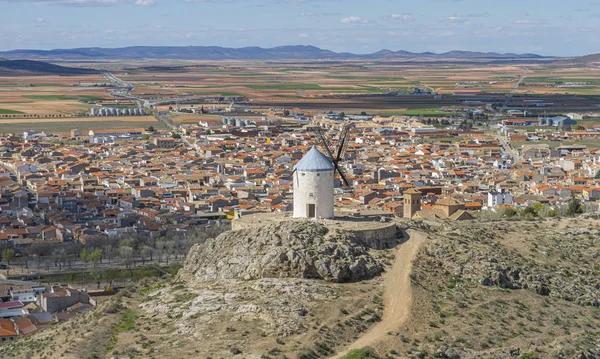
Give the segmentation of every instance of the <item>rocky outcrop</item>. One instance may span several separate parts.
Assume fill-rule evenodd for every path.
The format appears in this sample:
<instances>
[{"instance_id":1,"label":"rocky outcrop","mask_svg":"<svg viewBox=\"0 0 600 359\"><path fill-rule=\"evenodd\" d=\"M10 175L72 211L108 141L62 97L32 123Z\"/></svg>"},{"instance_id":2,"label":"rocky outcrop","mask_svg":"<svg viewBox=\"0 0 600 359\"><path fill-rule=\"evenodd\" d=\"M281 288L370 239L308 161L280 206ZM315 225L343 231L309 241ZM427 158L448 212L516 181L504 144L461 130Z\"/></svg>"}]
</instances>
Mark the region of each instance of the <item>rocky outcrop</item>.
<instances>
[{"instance_id":1,"label":"rocky outcrop","mask_svg":"<svg viewBox=\"0 0 600 359\"><path fill-rule=\"evenodd\" d=\"M384 266L370 254L364 243L349 232L337 229L330 231L325 227L316 223L301 221L288 221L257 228L251 228L227 232L214 239L208 240L204 243L195 245L190 251L183 269L180 273L180 278L189 282L209 282L224 279L236 279L249 280L267 278L321 279L336 282L352 282L372 278L382 272Z\"/></svg>"},{"instance_id":2,"label":"rocky outcrop","mask_svg":"<svg viewBox=\"0 0 600 359\"><path fill-rule=\"evenodd\" d=\"M600 306L600 286L599 267L592 265L594 259L585 261L579 260L584 253L589 254L597 251L597 245L600 241L599 231L587 228L573 228L555 232L558 239L548 239L544 242L536 243L531 256L526 256L521 252L503 247L494 235L502 232L498 229L484 228L473 229L465 225L459 233L450 232L450 237L431 246L428 251L449 273L457 277L486 286L495 286L507 289L528 289L540 295L556 297L582 305ZM543 261L549 254L560 252L561 259L570 260L570 263L552 264Z\"/></svg>"}]
</instances>

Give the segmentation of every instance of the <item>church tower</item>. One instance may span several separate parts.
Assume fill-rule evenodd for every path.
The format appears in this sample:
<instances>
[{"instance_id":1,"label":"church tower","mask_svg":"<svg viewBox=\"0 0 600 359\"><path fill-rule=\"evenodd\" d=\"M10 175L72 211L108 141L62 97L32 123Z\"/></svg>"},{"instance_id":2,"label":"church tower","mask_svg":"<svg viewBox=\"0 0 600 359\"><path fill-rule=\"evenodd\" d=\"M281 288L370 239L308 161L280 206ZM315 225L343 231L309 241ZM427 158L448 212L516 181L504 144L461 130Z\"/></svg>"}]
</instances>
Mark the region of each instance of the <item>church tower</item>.
<instances>
[{"instance_id":1,"label":"church tower","mask_svg":"<svg viewBox=\"0 0 600 359\"><path fill-rule=\"evenodd\" d=\"M421 202L422 192L419 191L413 188L411 188L403 193L404 197L404 209L403 207L404 218L413 218L416 213L421 210Z\"/></svg>"},{"instance_id":2,"label":"church tower","mask_svg":"<svg viewBox=\"0 0 600 359\"><path fill-rule=\"evenodd\" d=\"M292 217L299 218L334 218L334 172L335 168L331 159L320 152L314 145L294 167L293 184L294 212Z\"/></svg>"}]
</instances>

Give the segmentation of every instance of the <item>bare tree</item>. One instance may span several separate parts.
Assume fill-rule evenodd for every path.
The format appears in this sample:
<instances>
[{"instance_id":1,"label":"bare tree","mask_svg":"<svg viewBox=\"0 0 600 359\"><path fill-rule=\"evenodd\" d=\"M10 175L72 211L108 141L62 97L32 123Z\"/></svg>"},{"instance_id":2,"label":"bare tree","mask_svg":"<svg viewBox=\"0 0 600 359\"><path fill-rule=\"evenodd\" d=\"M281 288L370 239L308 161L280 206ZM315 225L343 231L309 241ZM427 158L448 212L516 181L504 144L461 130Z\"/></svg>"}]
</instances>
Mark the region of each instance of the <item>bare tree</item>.
<instances>
[{"instance_id":1,"label":"bare tree","mask_svg":"<svg viewBox=\"0 0 600 359\"><path fill-rule=\"evenodd\" d=\"M133 248L125 245L120 245L119 250L119 256L127 268L130 268L132 264L133 258L133 252L134 254Z\"/></svg>"}]
</instances>

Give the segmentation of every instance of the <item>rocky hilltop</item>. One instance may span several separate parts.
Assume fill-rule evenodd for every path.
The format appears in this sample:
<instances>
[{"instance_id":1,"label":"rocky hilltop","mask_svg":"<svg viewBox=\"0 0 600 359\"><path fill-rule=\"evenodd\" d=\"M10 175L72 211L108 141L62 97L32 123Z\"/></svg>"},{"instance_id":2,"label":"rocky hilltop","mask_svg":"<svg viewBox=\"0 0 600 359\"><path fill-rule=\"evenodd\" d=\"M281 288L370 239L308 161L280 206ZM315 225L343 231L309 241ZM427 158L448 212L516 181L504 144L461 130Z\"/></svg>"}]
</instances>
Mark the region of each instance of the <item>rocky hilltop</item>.
<instances>
[{"instance_id":1,"label":"rocky hilltop","mask_svg":"<svg viewBox=\"0 0 600 359\"><path fill-rule=\"evenodd\" d=\"M25 358L245 358L249 359L392 358L431 358L600 359L598 340L600 336L600 222L593 218L458 223L448 222L437 223L405 222L400 227L409 228L407 242L396 239L399 248L379 249L393 247L393 243L369 243L344 230L309 222L287 221L228 232L193 247L182 270L173 278L137 283L86 315L0 347L0 357ZM344 356L350 348L363 348L367 346L372 348Z\"/></svg>"},{"instance_id":2,"label":"rocky hilltop","mask_svg":"<svg viewBox=\"0 0 600 359\"><path fill-rule=\"evenodd\" d=\"M287 221L262 227L227 232L214 239L209 239L204 243L195 245L190 251L184 267L180 273L180 278L189 283L202 283L225 279L237 279L248 280L272 278L321 279L334 282L353 282L372 278L382 272L384 266L371 255L366 245L350 232L338 229L330 230L324 226L310 222Z\"/></svg>"},{"instance_id":3,"label":"rocky hilltop","mask_svg":"<svg viewBox=\"0 0 600 359\"><path fill-rule=\"evenodd\" d=\"M81 358L82 353L94 353L89 357L140 358L164 357L183 358L319 358L334 354L363 333L381 318L383 307L381 281L376 280L393 259L393 249L374 249L369 246L394 247L398 238L366 242L347 231L307 221L290 220L258 227L229 231L194 246L190 251L183 267L176 277L155 282L146 282L124 291L108 304L96 308L90 315L48 330L11 346L10 352L13 357L42 357ZM43 349L42 343L64 335L69 339L55 339L64 346ZM135 325L121 331L125 318L135 318ZM35 355L31 356L26 348L36 347ZM73 333L86 333L82 338Z\"/></svg>"}]
</instances>

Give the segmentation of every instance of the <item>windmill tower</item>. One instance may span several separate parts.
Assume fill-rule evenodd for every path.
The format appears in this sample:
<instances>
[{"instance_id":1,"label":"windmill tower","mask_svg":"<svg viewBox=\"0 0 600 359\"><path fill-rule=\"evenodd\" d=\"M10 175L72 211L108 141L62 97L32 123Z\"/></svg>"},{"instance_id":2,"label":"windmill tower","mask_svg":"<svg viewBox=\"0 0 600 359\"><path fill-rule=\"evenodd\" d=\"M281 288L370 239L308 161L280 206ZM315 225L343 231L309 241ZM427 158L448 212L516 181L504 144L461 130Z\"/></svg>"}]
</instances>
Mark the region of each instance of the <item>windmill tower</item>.
<instances>
[{"instance_id":1,"label":"windmill tower","mask_svg":"<svg viewBox=\"0 0 600 359\"><path fill-rule=\"evenodd\" d=\"M294 205L294 212L293 217L298 218L334 218L334 194L335 172L339 173L345 185L348 186L346 178L338 165L344 150L344 146L348 130L345 131L337 152L337 157L334 158L328 144L323 135L319 131L319 136L329 156L325 155L314 146L310 149L298 163L294 166L293 179L294 193L293 191Z\"/></svg>"}]
</instances>

